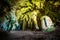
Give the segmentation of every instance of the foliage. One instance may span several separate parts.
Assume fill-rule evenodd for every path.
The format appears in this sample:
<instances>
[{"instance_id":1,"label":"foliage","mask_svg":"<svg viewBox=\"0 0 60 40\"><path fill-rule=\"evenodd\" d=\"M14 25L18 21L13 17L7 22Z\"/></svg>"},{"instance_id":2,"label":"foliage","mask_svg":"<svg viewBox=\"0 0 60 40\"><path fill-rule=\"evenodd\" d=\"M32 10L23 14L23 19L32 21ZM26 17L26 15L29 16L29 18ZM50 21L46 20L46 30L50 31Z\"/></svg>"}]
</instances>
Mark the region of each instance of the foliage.
<instances>
[{"instance_id":1,"label":"foliage","mask_svg":"<svg viewBox=\"0 0 60 40\"><path fill-rule=\"evenodd\" d=\"M47 0L22 0L24 1L20 0L15 4L17 5L14 5L13 9L15 6L16 10L16 19L19 21L20 25L22 23L23 25L21 26L25 25L23 26L28 25L27 22L28 21L29 23L29 21L32 22L31 20L33 15L34 15L33 12L35 11L37 16L35 17L39 17L36 19L39 20L38 22L40 22L40 19L42 16L46 15L50 17L53 21L55 23L58 21L60 21L60 15L59 17L60 13L59 11L60 11L59 5L60 7L60 3L59 0L57 1L52 0L54 1L49 0L47 3ZM39 25L41 24L37 24ZM33 21L34 21L34 20L33 19ZM22 21L23 21L24 22L22 22ZM25 24L24 25L24 23L25 23ZM31 24L32 23L30 23L30 24ZM40 27L41 26L39 26L39 27Z\"/></svg>"},{"instance_id":2,"label":"foliage","mask_svg":"<svg viewBox=\"0 0 60 40\"><path fill-rule=\"evenodd\" d=\"M40 30L41 25L40 22L40 18L45 15L49 16L53 21L56 25L57 22L60 22L60 1L58 0L7 0L7 5L6 4L3 8L4 13L3 11L4 14L6 11L7 14L5 15L11 15L7 13L9 12L5 9L8 9L9 11L10 12L13 8L15 12L14 16L15 15L16 16L16 20L18 20L18 21L24 31L27 27L27 29L32 29L33 31L33 27L35 31L37 24ZM5 8L5 6L6 6L9 5L8 7ZM2 13L1 11L0 15ZM1 7L0 9L2 9ZM11 10L10 11L10 9L11 9ZM1 17L0 16L0 18L1 18ZM8 16L8 18L9 18L9 17ZM35 20L35 18L36 18L36 19Z\"/></svg>"}]
</instances>

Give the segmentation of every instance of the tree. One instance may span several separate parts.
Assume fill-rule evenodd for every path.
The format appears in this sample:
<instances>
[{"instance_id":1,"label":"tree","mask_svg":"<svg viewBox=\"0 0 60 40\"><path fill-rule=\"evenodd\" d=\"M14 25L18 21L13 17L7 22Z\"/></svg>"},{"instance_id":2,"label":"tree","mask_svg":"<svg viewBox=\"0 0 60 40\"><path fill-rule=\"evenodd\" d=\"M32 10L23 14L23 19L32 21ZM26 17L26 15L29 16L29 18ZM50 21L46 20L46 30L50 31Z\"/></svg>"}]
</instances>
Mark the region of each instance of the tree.
<instances>
[{"instance_id":1,"label":"tree","mask_svg":"<svg viewBox=\"0 0 60 40\"><path fill-rule=\"evenodd\" d=\"M27 28L27 29L29 28L33 29L32 28L34 24L35 29L38 29L41 27L40 18L45 15L49 16L53 21L56 25L57 22L60 23L60 15L59 17L60 13L60 1L58 0L22 0L24 1L20 0L7 0L7 2L9 5L7 8L12 9L9 11L10 13L13 8L15 12L15 14L11 13L14 15L15 15L17 20L20 26L21 25L23 29L23 30ZM7 15L10 15L12 19L13 19L11 15L7 13ZM5 10L5 7L3 7L3 10ZM6 12L8 12L7 9ZM36 20L35 18L36 16ZM10 8L9 7L10 5ZM34 19L35 19L35 20L34 21ZM36 27L37 27L38 28L36 28Z\"/></svg>"}]
</instances>

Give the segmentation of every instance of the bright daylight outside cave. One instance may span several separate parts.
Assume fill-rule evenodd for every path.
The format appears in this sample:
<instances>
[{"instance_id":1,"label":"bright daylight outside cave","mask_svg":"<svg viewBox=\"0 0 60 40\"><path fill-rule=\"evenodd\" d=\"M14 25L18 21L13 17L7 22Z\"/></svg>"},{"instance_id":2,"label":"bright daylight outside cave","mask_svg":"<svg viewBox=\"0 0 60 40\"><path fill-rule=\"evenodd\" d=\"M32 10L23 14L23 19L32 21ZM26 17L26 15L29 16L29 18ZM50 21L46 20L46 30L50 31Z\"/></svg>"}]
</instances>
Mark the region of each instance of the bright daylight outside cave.
<instances>
[{"instance_id":1,"label":"bright daylight outside cave","mask_svg":"<svg viewBox=\"0 0 60 40\"><path fill-rule=\"evenodd\" d=\"M49 32L55 31L57 26L59 27L60 23L60 0L1 0L0 3L0 29L4 31L22 31L20 30L27 31L36 31Z\"/></svg>"}]
</instances>

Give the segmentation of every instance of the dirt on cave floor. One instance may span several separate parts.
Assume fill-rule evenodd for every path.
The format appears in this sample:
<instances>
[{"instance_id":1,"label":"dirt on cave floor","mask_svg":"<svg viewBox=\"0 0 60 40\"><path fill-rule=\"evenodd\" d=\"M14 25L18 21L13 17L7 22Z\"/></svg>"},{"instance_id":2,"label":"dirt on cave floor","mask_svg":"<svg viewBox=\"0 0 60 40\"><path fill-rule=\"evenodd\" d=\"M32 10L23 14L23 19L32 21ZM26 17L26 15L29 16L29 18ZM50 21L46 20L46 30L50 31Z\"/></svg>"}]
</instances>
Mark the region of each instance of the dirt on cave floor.
<instances>
[{"instance_id":1,"label":"dirt on cave floor","mask_svg":"<svg viewBox=\"0 0 60 40\"><path fill-rule=\"evenodd\" d=\"M3 40L60 40L60 28L56 28L56 30L52 32L46 33L48 32L36 31L12 31L8 32L0 31L0 39Z\"/></svg>"}]
</instances>

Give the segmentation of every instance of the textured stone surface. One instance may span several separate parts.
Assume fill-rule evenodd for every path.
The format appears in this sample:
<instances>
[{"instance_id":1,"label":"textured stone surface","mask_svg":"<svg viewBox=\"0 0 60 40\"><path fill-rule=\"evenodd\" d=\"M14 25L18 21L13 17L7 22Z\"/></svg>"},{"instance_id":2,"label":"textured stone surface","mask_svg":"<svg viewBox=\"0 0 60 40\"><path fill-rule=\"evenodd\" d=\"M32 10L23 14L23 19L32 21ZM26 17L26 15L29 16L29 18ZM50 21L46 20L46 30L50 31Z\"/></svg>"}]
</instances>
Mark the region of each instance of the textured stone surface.
<instances>
[{"instance_id":1,"label":"textured stone surface","mask_svg":"<svg viewBox=\"0 0 60 40\"><path fill-rule=\"evenodd\" d=\"M8 33L4 32L1 32L0 35L0 39L3 40L60 40L60 32L59 34L60 31L56 30L56 31L49 33L38 31L12 31Z\"/></svg>"}]
</instances>

